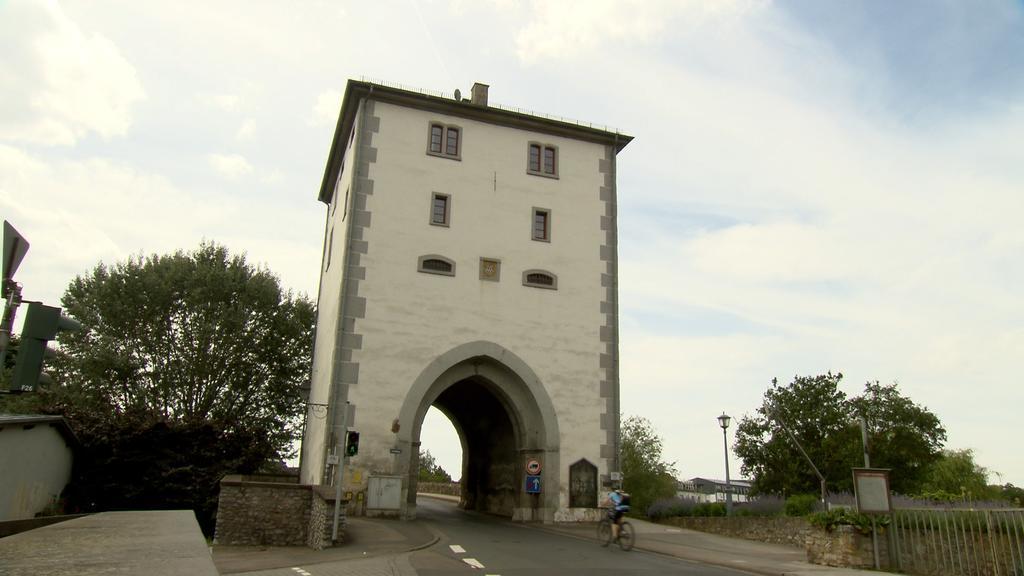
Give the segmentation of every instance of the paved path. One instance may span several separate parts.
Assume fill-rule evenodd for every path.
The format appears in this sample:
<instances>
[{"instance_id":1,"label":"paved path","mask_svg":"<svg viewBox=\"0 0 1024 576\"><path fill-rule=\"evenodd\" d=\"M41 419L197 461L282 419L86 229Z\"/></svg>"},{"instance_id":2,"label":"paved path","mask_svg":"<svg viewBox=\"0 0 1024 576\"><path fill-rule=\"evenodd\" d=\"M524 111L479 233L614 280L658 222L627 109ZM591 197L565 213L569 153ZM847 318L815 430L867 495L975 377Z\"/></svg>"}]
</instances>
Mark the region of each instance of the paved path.
<instances>
[{"instance_id":1,"label":"paved path","mask_svg":"<svg viewBox=\"0 0 1024 576\"><path fill-rule=\"evenodd\" d=\"M137 574L151 576L218 576L208 548L192 510L179 511L140 511L99 513L39 528L0 539L0 576L29 576Z\"/></svg>"}]
</instances>

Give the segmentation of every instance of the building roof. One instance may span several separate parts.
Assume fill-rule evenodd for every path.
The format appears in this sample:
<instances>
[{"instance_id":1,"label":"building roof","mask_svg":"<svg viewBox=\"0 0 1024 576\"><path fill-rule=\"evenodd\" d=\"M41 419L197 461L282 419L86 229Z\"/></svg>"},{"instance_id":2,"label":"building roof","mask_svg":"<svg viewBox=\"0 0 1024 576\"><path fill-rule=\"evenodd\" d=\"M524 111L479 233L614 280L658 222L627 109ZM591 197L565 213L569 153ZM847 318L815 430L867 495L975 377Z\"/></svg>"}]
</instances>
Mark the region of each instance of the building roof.
<instances>
[{"instance_id":1,"label":"building roof","mask_svg":"<svg viewBox=\"0 0 1024 576\"><path fill-rule=\"evenodd\" d=\"M689 482L696 484L710 484L718 486L726 486L726 480L704 478L700 477L696 477L689 480ZM738 487L746 487L748 488L752 486L752 482L747 480L739 479L730 479L729 484Z\"/></svg>"},{"instance_id":2,"label":"building roof","mask_svg":"<svg viewBox=\"0 0 1024 576\"><path fill-rule=\"evenodd\" d=\"M474 104L470 100L450 98L438 93L431 93L375 82L350 79L347 83L318 199L326 203L330 201L334 183L344 160L348 136L351 131L360 100L365 98L504 126L614 146L616 153L621 151L634 137L603 127L546 116L492 104Z\"/></svg>"},{"instance_id":3,"label":"building roof","mask_svg":"<svg viewBox=\"0 0 1024 576\"><path fill-rule=\"evenodd\" d=\"M62 416L46 415L26 415L4 414L0 413L0 428L17 426L30 427L41 424L46 424L54 427L71 447L77 447L79 443L77 438L73 431Z\"/></svg>"}]
</instances>

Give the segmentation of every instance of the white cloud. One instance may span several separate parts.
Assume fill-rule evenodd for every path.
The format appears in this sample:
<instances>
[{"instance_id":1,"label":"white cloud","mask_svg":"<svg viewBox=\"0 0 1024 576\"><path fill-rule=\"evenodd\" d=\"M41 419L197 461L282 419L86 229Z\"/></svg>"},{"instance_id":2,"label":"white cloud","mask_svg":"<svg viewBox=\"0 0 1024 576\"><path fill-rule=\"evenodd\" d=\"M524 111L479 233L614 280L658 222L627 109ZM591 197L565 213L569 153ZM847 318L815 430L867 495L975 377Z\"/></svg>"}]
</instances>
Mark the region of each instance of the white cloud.
<instances>
[{"instance_id":1,"label":"white cloud","mask_svg":"<svg viewBox=\"0 0 1024 576\"><path fill-rule=\"evenodd\" d=\"M249 174L253 172L253 167L244 157L238 154L218 154L214 153L207 156L208 163L222 176L229 179L236 179Z\"/></svg>"},{"instance_id":2,"label":"white cloud","mask_svg":"<svg viewBox=\"0 0 1024 576\"><path fill-rule=\"evenodd\" d=\"M329 90L319 94L312 110L311 118L309 123L314 126L320 126L333 125L337 122L341 104L342 92L334 90Z\"/></svg>"},{"instance_id":3,"label":"white cloud","mask_svg":"<svg viewBox=\"0 0 1024 576\"><path fill-rule=\"evenodd\" d=\"M233 113L240 111L242 99L240 95L236 94L222 93L216 94L201 94L199 99L208 106L224 112Z\"/></svg>"},{"instance_id":4,"label":"white cloud","mask_svg":"<svg viewBox=\"0 0 1024 576\"><path fill-rule=\"evenodd\" d=\"M256 133L257 129L256 121L252 118L248 118L243 121L236 133L235 138L241 141L251 140Z\"/></svg>"},{"instance_id":5,"label":"white cloud","mask_svg":"<svg viewBox=\"0 0 1024 576\"><path fill-rule=\"evenodd\" d=\"M133 105L145 96L134 67L122 55L118 47L104 36L84 31L66 15L55 1L11 0L0 5L0 53L4 54L4 63L0 71L0 92L3 104L0 108L0 137L9 141L48 145L72 145L90 131L106 138L125 134L131 125Z\"/></svg>"},{"instance_id":6,"label":"white cloud","mask_svg":"<svg viewBox=\"0 0 1024 576\"><path fill-rule=\"evenodd\" d=\"M572 58L591 51L600 45L647 44L661 41L667 30L677 34L685 29L698 26L708 19L730 18L748 11L761 3L747 0L571 0L560 2L534 0L532 4L532 20L519 33L516 39L517 53L522 62L531 63L538 60ZM499 3L499 8L507 8L506 3Z\"/></svg>"}]
</instances>

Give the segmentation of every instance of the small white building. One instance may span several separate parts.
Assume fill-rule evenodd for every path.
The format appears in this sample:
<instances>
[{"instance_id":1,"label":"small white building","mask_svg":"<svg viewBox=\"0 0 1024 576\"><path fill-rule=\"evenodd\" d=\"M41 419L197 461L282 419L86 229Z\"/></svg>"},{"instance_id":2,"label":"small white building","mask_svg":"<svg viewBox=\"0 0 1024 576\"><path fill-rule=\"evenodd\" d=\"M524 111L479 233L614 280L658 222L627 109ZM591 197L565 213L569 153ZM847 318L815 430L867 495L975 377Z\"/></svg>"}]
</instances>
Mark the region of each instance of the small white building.
<instances>
[{"instance_id":1,"label":"small white building","mask_svg":"<svg viewBox=\"0 0 1024 576\"><path fill-rule=\"evenodd\" d=\"M71 476L74 446L78 443L75 436L61 416L0 414L0 500L0 521L28 519L43 511L58 499Z\"/></svg>"},{"instance_id":2,"label":"small white building","mask_svg":"<svg viewBox=\"0 0 1024 576\"><path fill-rule=\"evenodd\" d=\"M731 490L733 503L746 502L750 500L749 494L752 483L746 480L730 480L728 487L724 480L711 479L696 477L689 480L679 482L677 496L699 502L726 502L727 488Z\"/></svg>"}]
</instances>

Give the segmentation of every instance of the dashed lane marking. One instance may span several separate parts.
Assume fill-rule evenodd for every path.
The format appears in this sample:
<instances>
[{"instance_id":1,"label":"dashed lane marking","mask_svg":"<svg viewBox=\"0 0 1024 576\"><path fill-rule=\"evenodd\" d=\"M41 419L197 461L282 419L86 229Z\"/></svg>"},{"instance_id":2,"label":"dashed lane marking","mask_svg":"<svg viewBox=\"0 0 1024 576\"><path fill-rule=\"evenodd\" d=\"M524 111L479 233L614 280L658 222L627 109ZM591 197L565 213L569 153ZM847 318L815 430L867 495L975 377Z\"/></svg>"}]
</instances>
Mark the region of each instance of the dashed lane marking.
<instances>
[{"instance_id":1,"label":"dashed lane marking","mask_svg":"<svg viewBox=\"0 0 1024 576\"><path fill-rule=\"evenodd\" d=\"M299 567L292 567L291 569L301 576L311 576L311 574L303 569Z\"/></svg>"},{"instance_id":2,"label":"dashed lane marking","mask_svg":"<svg viewBox=\"0 0 1024 576\"><path fill-rule=\"evenodd\" d=\"M682 530L680 529L667 529L666 532L669 533L682 533Z\"/></svg>"},{"instance_id":3,"label":"dashed lane marking","mask_svg":"<svg viewBox=\"0 0 1024 576\"><path fill-rule=\"evenodd\" d=\"M476 569L482 569L486 567L477 560L473 558L464 558L463 561L467 564Z\"/></svg>"},{"instance_id":4,"label":"dashed lane marking","mask_svg":"<svg viewBox=\"0 0 1024 576\"><path fill-rule=\"evenodd\" d=\"M466 552L464 548L459 545L451 545L449 546L453 553L460 554L462 554Z\"/></svg>"}]
</instances>

